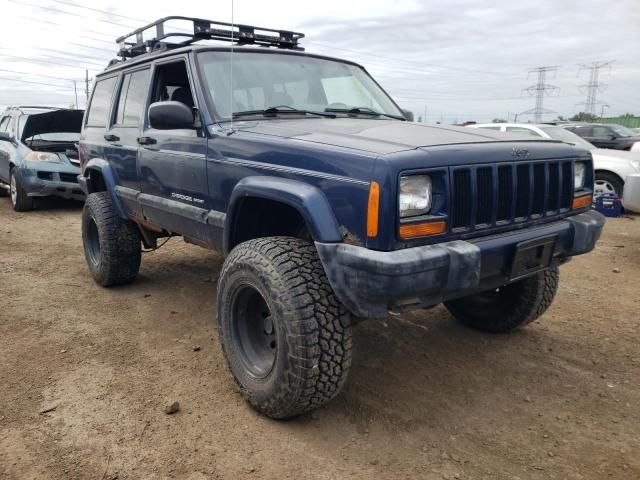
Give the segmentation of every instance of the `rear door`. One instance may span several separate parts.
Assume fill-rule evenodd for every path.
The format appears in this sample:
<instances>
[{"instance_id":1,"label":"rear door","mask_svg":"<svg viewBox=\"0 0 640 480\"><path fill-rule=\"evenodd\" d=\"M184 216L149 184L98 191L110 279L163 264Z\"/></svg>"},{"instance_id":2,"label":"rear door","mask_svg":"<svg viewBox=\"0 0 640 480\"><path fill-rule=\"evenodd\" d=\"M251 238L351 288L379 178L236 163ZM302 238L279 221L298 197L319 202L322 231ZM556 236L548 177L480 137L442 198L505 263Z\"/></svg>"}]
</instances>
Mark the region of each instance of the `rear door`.
<instances>
[{"instance_id":1,"label":"rear door","mask_svg":"<svg viewBox=\"0 0 640 480\"><path fill-rule=\"evenodd\" d=\"M145 118L143 131L139 142L139 169L142 193L139 198L145 217L169 230L206 241L209 237L209 229L206 225L206 216L210 207L208 192L206 165L206 153L207 141L203 127L196 127L195 120L193 128L174 130L159 130L151 128ZM186 55L157 62L154 66L151 90L147 106L152 103L167 100L180 101L197 112L193 84Z\"/></svg>"},{"instance_id":2,"label":"rear door","mask_svg":"<svg viewBox=\"0 0 640 480\"><path fill-rule=\"evenodd\" d=\"M109 126L104 135L106 155L118 179L118 193L123 202L132 210L138 209L135 196L141 189L139 175L137 169L137 160L139 145L137 140L141 135L142 131L141 126L149 89L150 67L125 72L120 78L117 93Z\"/></svg>"}]
</instances>

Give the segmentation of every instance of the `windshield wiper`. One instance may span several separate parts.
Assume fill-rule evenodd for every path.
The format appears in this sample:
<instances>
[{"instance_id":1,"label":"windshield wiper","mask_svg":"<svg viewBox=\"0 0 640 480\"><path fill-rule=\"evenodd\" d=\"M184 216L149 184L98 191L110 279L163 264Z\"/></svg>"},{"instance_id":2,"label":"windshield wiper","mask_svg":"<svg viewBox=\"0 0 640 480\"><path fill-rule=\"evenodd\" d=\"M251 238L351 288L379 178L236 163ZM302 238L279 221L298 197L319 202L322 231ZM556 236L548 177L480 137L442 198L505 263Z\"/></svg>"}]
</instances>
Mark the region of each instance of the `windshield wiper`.
<instances>
[{"instance_id":1,"label":"windshield wiper","mask_svg":"<svg viewBox=\"0 0 640 480\"><path fill-rule=\"evenodd\" d=\"M339 113L343 113L357 115L366 115L378 117L381 116L385 117L399 120L406 121L406 117L396 115L388 114L383 112L379 112L367 107L355 107L351 108L326 108L325 112Z\"/></svg>"},{"instance_id":2,"label":"windshield wiper","mask_svg":"<svg viewBox=\"0 0 640 480\"><path fill-rule=\"evenodd\" d=\"M336 118L336 114L321 112L299 109L285 105L281 105L279 106L275 106L260 110L250 110L235 112L231 115L235 118L239 117L263 115L261 116L275 116L279 114L294 114L313 115L330 118Z\"/></svg>"}]
</instances>

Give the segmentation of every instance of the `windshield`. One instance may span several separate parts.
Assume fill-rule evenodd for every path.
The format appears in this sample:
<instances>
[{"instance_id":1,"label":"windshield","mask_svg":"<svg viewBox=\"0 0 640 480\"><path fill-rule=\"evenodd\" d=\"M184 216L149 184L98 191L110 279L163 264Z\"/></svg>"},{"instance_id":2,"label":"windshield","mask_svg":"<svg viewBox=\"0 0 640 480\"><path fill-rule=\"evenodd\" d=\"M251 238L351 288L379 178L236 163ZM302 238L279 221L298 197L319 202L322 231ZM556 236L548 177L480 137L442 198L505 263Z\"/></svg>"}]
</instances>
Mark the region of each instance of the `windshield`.
<instances>
[{"instance_id":1,"label":"windshield","mask_svg":"<svg viewBox=\"0 0 640 480\"><path fill-rule=\"evenodd\" d=\"M626 127L619 125L609 125L612 130L618 135L622 137L629 137L636 136L638 135L631 130Z\"/></svg>"},{"instance_id":2,"label":"windshield","mask_svg":"<svg viewBox=\"0 0 640 480\"><path fill-rule=\"evenodd\" d=\"M559 140L579 146L591 150L595 149L596 147L576 134L563 128L557 127L540 127L540 129L551 137L552 139Z\"/></svg>"},{"instance_id":3,"label":"windshield","mask_svg":"<svg viewBox=\"0 0 640 480\"><path fill-rule=\"evenodd\" d=\"M296 110L318 112L360 109L360 113L371 112L402 117L402 113L380 87L359 67L346 63L300 55L239 52L235 53L231 62L229 52L204 52L199 55L207 89L218 117L228 119L233 114L252 111L260 111L275 107L290 107ZM233 101L231 97L230 85L233 81ZM231 63L234 71L231 76Z\"/></svg>"}]
</instances>

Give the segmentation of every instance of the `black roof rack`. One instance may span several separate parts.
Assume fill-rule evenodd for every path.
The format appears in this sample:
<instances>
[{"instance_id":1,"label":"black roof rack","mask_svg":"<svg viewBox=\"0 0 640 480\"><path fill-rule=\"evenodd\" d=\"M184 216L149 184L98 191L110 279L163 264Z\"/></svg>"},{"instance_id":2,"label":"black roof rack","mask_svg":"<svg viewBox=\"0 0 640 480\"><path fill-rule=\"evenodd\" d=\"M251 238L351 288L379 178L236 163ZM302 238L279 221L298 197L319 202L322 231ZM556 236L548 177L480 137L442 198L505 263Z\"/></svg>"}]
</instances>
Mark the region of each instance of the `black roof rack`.
<instances>
[{"instance_id":1,"label":"black roof rack","mask_svg":"<svg viewBox=\"0 0 640 480\"><path fill-rule=\"evenodd\" d=\"M181 16L168 16L137 29L126 35L119 37L116 41L120 47L118 54L123 60L160 49L184 47L200 40L216 40L232 42L238 45L256 45L301 51L305 50L297 44L304 34L285 30L278 30L239 24L234 24ZM192 22L192 30L179 29L179 31L165 31L165 24L173 20L178 20ZM155 28L154 38L146 40L143 38L145 32ZM169 43L162 41L173 37L182 37L186 39L175 43Z\"/></svg>"}]
</instances>

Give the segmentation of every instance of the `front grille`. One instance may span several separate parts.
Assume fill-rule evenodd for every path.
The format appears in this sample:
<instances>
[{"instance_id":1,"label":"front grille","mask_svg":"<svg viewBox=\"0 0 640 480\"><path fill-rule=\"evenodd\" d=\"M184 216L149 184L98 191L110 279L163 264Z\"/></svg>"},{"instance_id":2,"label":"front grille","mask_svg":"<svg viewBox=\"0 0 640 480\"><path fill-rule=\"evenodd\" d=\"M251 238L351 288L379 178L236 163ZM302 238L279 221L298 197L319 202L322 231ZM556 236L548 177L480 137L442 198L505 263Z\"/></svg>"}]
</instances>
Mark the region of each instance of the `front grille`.
<instances>
[{"instance_id":1,"label":"front grille","mask_svg":"<svg viewBox=\"0 0 640 480\"><path fill-rule=\"evenodd\" d=\"M59 173L60 179L61 181L65 182L74 183L78 183L77 174L61 173Z\"/></svg>"},{"instance_id":2,"label":"front grille","mask_svg":"<svg viewBox=\"0 0 640 480\"><path fill-rule=\"evenodd\" d=\"M485 228L558 214L570 208L573 194L572 160L552 160L535 162L456 167L452 169L452 183L451 226L454 231L465 231Z\"/></svg>"}]
</instances>

